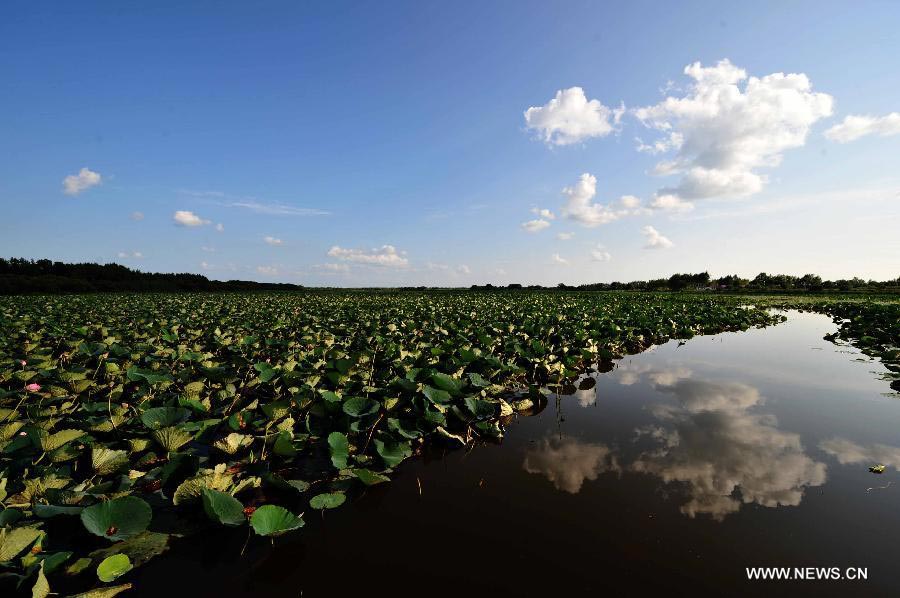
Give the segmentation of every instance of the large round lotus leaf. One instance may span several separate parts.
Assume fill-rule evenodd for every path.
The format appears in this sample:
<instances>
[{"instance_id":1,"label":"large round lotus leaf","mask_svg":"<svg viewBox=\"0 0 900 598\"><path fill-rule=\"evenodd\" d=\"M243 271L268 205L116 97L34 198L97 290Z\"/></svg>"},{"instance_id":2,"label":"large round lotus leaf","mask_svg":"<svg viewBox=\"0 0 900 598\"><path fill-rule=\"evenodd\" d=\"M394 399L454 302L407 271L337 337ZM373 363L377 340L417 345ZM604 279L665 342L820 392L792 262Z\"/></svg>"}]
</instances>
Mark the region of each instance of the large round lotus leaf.
<instances>
[{"instance_id":1,"label":"large round lotus leaf","mask_svg":"<svg viewBox=\"0 0 900 598\"><path fill-rule=\"evenodd\" d=\"M382 458L385 463L388 467L395 467L412 454L412 450L407 443L385 442L375 439L376 451Z\"/></svg>"},{"instance_id":2,"label":"large round lotus leaf","mask_svg":"<svg viewBox=\"0 0 900 598\"><path fill-rule=\"evenodd\" d=\"M97 575L100 580L107 583L112 581L131 570L133 567L127 555L121 554L117 554L106 558L97 566Z\"/></svg>"},{"instance_id":3,"label":"large round lotus leaf","mask_svg":"<svg viewBox=\"0 0 900 598\"><path fill-rule=\"evenodd\" d=\"M204 509L207 515L214 521L226 525L234 526L243 524L246 520L243 511L243 507L242 503L229 494L210 488L203 488L202 493L202 500Z\"/></svg>"},{"instance_id":4,"label":"large round lotus leaf","mask_svg":"<svg viewBox=\"0 0 900 598\"><path fill-rule=\"evenodd\" d=\"M311 508L316 509L329 509L338 507L345 502L346 496L341 492L332 492L330 493L325 493L314 496L310 501Z\"/></svg>"},{"instance_id":5,"label":"large round lotus leaf","mask_svg":"<svg viewBox=\"0 0 900 598\"><path fill-rule=\"evenodd\" d=\"M264 505L255 510L250 521L253 528L256 533L263 536L278 536L287 532L303 527L305 523L303 519L296 516L282 507L274 505Z\"/></svg>"},{"instance_id":6,"label":"large round lotus leaf","mask_svg":"<svg viewBox=\"0 0 900 598\"><path fill-rule=\"evenodd\" d=\"M134 496L125 496L91 506L84 509L81 514L81 520L86 529L96 535L115 541L126 539L145 530L148 526L152 518L152 509L144 500Z\"/></svg>"},{"instance_id":7,"label":"large round lotus leaf","mask_svg":"<svg viewBox=\"0 0 900 598\"><path fill-rule=\"evenodd\" d=\"M145 410L141 415L141 420L144 425L149 428L155 430L172 426L187 419L190 415L189 411L183 408L167 406L165 407L156 407Z\"/></svg>"},{"instance_id":8,"label":"large round lotus leaf","mask_svg":"<svg viewBox=\"0 0 900 598\"><path fill-rule=\"evenodd\" d=\"M463 381L452 377L443 373L435 373L432 377L432 382L438 389L443 390L455 396L460 393L464 383Z\"/></svg>"},{"instance_id":9,"label":"large round lotus leaf","mask_svg":"<svg viewBox=\"0 0 900 598\"><path fill-rule=\"evenodd\" d=\"M178 427L173 426L157 430L153 432L153 438L168 452L175 452L193 439L193 435L189 432Z\"/></svg>"},{"instance_id":10,"label":"large round lotus leaf","mask_svg":"<svg viewBox=\"0 0 900 598\"><path fill-rule=\"evenodd\" d=\"M425 396L433 403L438 404L448 404L452 399L451 395L447 391L435 388L425 385L422 391Z\"/></svg>"},{"instance_id":11,"label":"large round lotus leaf","mask_svg":"<svg viewBox=\"0 0 900 598\"><path fill-rule=\"evenodd\" d=\"M364 397L352 397L343 402L343 411L347 414L354 417L362 417L366 415L372 414L377 412L379 408L378 402Z\"/></svg>"},{"instance_id":12,"label":"large round lotus leaf","mask_svg":"<svg viewBox=\"0 0 900 598\"><path fill-rule=\"evenodd\" d=\"M127 451L121 450L114 450L103 447L94 447L92 450L92 466L96 474L101 475L108 475L126 467L129 464Z\"/></svg>"}]
</instances>

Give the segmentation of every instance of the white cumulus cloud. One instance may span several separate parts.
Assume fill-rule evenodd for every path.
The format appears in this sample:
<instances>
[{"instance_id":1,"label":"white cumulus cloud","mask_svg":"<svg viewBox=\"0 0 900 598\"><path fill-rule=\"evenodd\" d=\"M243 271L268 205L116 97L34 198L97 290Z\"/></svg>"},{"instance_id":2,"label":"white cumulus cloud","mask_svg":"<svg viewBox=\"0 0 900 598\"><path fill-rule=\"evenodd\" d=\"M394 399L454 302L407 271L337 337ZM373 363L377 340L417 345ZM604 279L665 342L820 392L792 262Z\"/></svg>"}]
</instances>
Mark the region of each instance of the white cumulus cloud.
<instances>
[{"instance_id":1,"label":"white cumulus cloud","mask_svg":"<svg viewBox=\"0 0 900 598\"><path fill-rule=\"evenodd\" d=\"M176 225L187 227L197 227L210 224L210 221L201 218L191 211L182 210L174 211L173 218Z\"/></svg>"},{"instance_id":2,"label":"white cumulus cloud","mask_svg":"<svg viewBox=\"0 0 900 598\"><path fill-rule=\"evenodd\" d=\"M591 257L593 261L604 262L610 261L612 258L611 254L608 252L602 244L597 244L595 248L591 252Z\"/></svg>"},{"instance_id":3,"label":"white cumulus cloud","mask_svg":"<svg viewBox=\"0 0 900 598\"><path fill-rule=\"evenodd\" d=\"M327 255L344 261L370 265L390 267L404 267L408 265L408 260L405 256L405 252L398 252L396 248L391 245L384 245L380 248L375 248L368 251L360 249L348 249L335 245L328 251Z\"/></svg>"},{"instance_id":4,"label":"white cumulus cloud","mask_svg":"<svg viewBox=\"0 0 900 598\"><path fill-rule=\"evenodd\" d=\"M569 265L570 262L566 259L562 257L561 257L559 253L553 253L552 258L553 262L563 265Z\"/></svg>"},{"instance_id":5,"label":"white cumulus cloud","mask_svg":"<svg viewBox=\"0 0 900 598\"><path fill-rule=\"evenodd\" d=\"M102 178L100 174L85 167L80 169L77 174L66 176L63 181L63 185L64 193L68 195L77 195L85 191L90 188L101 184Z\"/></svg>"},{"instance_id":6,"label":"white cumulus cloud","mask_svg":"<svg viewBox=\"0 0 900 598\"><path fill-rule=\"evenodd\" d=\"M690 202L683 200L679 196L671 194L663 194L661 195L656 195L650 205L651 208L659 210L675 212L686 212L694 209L694 204Z\"/></svg>"},{"instance_id":7,"label":"white cumulus cloud","mask_svg":"<svg viewBox=\"0 0 900 598\"><path fill-rule=\"evenodd\" d=\"M279 238L271 236L265 236L263 239L265 243L271 246L279 246L283 244L283 241Z\"/></svg>"},{"instance_id":8,"label":"white cumulus cloud","mask_svg":"<svg viewBox=\"0 0 900 598\"><path fill-rule=\"evenodd\" d=\"M538 216L543 219L550 220L555 220L555 214L550 210L545 208L541 209L534 207L531 211Z\"/></svg>"},{"instance_id":9,"label":"white cumulus cloud","mask_svg":"<svg viewBox=\"0 0 900 598\"><path fill-rule=\"evenodd\" d=\"M619 121L624 110L624 106L614 109L605 106L598 100L588 100L582 87L573 87L557 91L556 96L543 106L534 106L527 109L524 114L527 127L538 132L543 140L549 145L567 145L577 143L592 137L603 137L610 134Z\"/></svg>"},{"instance_id":10,"label":"white cumulus cloud","mask_svg":"<svg viewBox=\"0 0 900 598\"><path fill-rule=\"evenodd\" d=\"M557 240L566 241L570 240L575 236L575 232L561 232L556 235Z\"/></svg>"},{"instance_id":11,"label":"white cumulus cloud","mask_svg":"<svg viewBox=\"0 0 900 598\"><path fill-rule=\"evenodd\" d=\"M521 224L521 227L525 230L530 233L535 233L540 231L550 226L550 222L546 220L540 219L536 219L534 220L528 221Z\"/></svg>"},{"instance_id":12,"label":"white cumulus cloud","mask_svg":"<svg viewBox=\"0 0 900 598\"><path fill-rule=\"evenodd\" d=\"M576 184L562 189L562 194L567 198L562 210L563 216L577 222L586 227L594 227L612 222L625 216L639 214L647 211L640 207L640 200L634 196L626 195L609 205L592 202L597 193L597 180L595 176L589 173L583 173Z\"/></svg>"},{"instance_id":13,"label":"white cumulus cloud","mask_svg":"<svg viewBox=\"0 0 900 598\"><path fill-rule=\"evenodd\" d=\"M859 115L849 115L840 123L831 127L824 133L828 139L842 143L846 143L868 135L875 135L885 137L900 134L900 113L893 112L884 116L879 117Z\"/></svg>"},{"instance_id":14,"label":"white cumulus cloud","mask_svg":"<svg viewBox=\"0 0 900 598\"><path fill-rule=\"evenodd\" d=\"M645 151L662 152L675 151L674 158L658 163L653 173L662 175L681 174L681 179L676 186L659 190L659 195L673 195L685 200L719 197L738 197L751 195L761 190L767 181L765 175L758 172L760 168L779 166L785 151L805 144L811 125L832 114L833 98L827 94L813 91L809 78L803 73L775 73L760 77L748 77L747 72L726 59L707 67L698 62L685 67L684 72L692 81L682 96L668 96L656 105L635 109L634 113L646 126L661 133L662 139L644 147Z\"/></svg>"},{"instance_id":15,"label":"white cumulus cloud","mask_svg":"<svg viewBox=\"0 0 900 598\"><path fill-rule=\"evenodd\" d=\"M649 249L663 249L673 247L673 242L664 236L651 225L647 225L640 230L645 237L645 243L644 248Z\"/></svg>"}]
</instances>

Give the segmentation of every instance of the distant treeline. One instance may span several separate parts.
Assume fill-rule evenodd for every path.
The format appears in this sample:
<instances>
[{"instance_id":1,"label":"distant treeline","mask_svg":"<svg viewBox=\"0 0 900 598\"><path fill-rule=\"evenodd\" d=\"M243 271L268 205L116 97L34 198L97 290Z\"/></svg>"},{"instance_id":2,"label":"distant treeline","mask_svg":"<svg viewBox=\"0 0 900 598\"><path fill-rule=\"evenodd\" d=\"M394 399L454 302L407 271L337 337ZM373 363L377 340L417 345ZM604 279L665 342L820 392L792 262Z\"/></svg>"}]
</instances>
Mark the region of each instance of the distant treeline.
<instances>
[{"instance_id":1,"label":"distant treeline","mask_svg":"<svg viewBox=\"0 0 900 598\"><path fill-rule=\"evenodd\" d=\"M304 288L298 285L275 283L263 283L235 280L219 281L209 280L203 275L180 273L144 273L116 264L76 263L71 264L43 259L39 260L29 260L20 258L0 259L0 294L41 293L110 292L127 291L150 292L205 291L297 290Z\"/></svg>"},{"instance_id":2,"label":"distant treeline","mask_svg":"<svg viewBox=\"0 0 900 598\"><path fill-rule=\"evenodd\" d=\"M210 280L202 275L182 273L145 273L117 264L78 263L71 264L44 259L0 258L0 294L110 292L173 292L198 291L203 292L277 290L292 291L310 288L300 285L281 283L264 283L236 280L222 281ZM900 292L900 277L886 281L865 280L858 278L830 281L813 274L807 274L800 277L782 274L772 275L761 273L751 280L732 275L712 279L707 271L697 274L675 274L669 277L644 281L597 283L574 286L562 284L554 286L512 284L506 285L471 285L470 290L513 290L684 291L763 292ZM395 288L391 290L428 290L428 286Z\"/></svg>"},{"instance_id":3,"label":"distant treeline","mask_svg":"<svg viewBox=\"0 0 900 598\"><path fill-rule=\"evenodd\" d=\"M886 281L865 280L858 278L834 280L823 280L819 275L807 274L799 277L791 275L761 273L751 280L734 275L729 275L713 279L707 271L697 274L675 274L669 277L644 281L597 283L572 286L561 283L555 287L543 287L539 285L524 286L520 284L514 284L498 287L491 285L474 285L470 288L474 290L511 289L529 289L533 290L551 288L567 290L592 290L613 291L617 290L640 291L717 291L740 292L900 292L900 277Z\"/></svg>"}]
</instances>

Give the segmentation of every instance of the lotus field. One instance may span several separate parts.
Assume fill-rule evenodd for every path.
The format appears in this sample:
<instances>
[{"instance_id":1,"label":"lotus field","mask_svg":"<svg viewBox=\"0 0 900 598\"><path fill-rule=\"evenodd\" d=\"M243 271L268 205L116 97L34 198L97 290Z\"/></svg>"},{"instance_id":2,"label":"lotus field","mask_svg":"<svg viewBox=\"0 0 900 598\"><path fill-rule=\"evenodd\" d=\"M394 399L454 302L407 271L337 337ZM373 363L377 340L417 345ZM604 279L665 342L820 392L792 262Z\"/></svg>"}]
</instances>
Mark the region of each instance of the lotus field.
<instances>
[{"instance_id":1,"label":"lotus field","mask_svg":"<svg viewBox=\"0 0 900 598\"><path fill-rule=\"evenodd\" d=\"M305 517L351 502L373 484L390 483L392 472L430 443L455 448L500 439L517 414L542 408L546 394L591 369L669 339L776 324L784 318L768 308L783 300L669 293L445 292L322 292L306 293L107 295L0 298L0 568L6 585L40 597L52 592L108 597L130 588L127 572L164 553L171 543L212 526L231 526L264 538L302 532ZM898 373L898 304L860 301L812 301L804 307L828 312L843 324L837 336L859 345Z\"/></svg>"}]
</instances>

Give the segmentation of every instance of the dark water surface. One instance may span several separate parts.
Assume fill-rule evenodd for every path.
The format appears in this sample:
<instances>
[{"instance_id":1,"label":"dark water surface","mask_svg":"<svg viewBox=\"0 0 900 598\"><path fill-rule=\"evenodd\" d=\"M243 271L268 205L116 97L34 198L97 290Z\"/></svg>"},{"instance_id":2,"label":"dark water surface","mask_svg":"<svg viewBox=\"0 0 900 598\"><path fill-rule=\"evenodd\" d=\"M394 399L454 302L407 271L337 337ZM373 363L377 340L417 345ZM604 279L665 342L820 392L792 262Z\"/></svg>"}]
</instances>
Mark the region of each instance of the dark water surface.
<instances>
[{"instance_id":1,"label":"dark water surface","mask_svg":"<svg viewBox=\"0 0 900 598\"><path fill-rule=\"evenodd\" d=\"M325 514L306 512L307 528L274 544L254 537L240 558L246 535L225 530L182 543L135 574L136 596L345 596L353 592L396 596L461 595L526 596L630 594L654 589L672 595L899 595L900 583L900 401L880 377L885 368L854 350L821 339L836 328L826 316L791 312L788 322L771 328L696 338L681 345L675 341L620 361L612 372L594 375L596 386L550 402L542 414L513 421L502 444L427 456L401 466L393 482L372 488L351 504ZM747 581L746 566L867 568L867 581ZM877 462L889 466L882 476L867 472Z\"/></svg>"}]
</instances>

